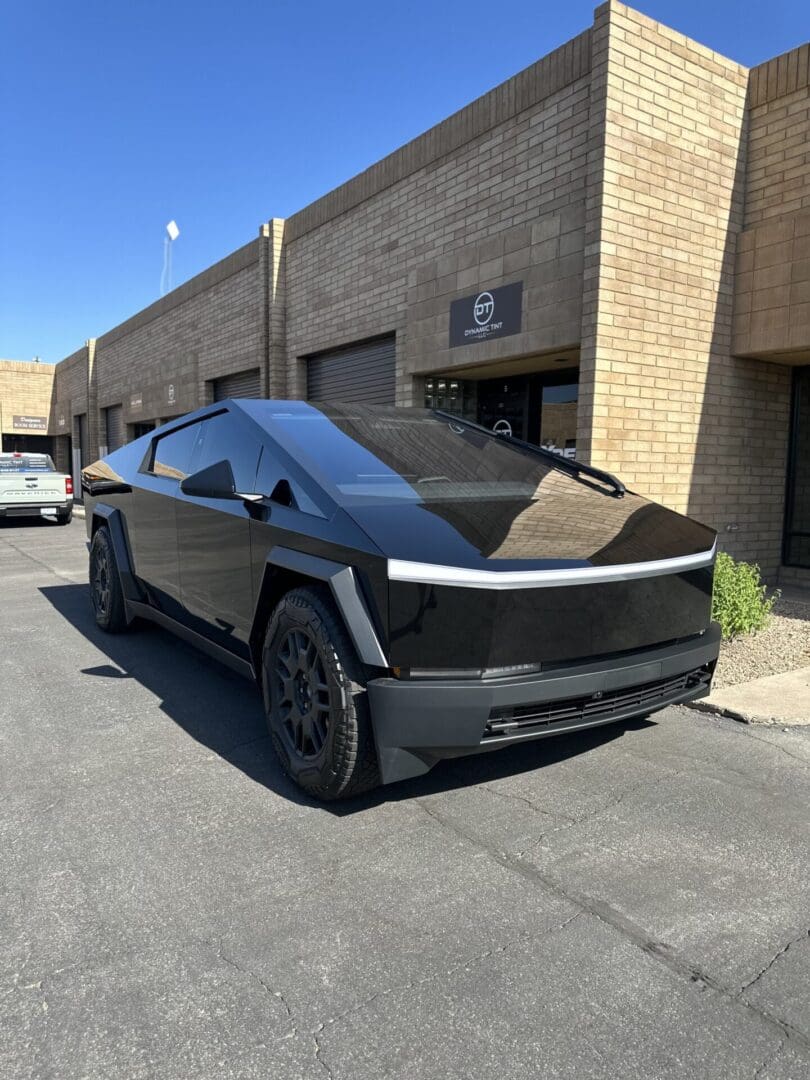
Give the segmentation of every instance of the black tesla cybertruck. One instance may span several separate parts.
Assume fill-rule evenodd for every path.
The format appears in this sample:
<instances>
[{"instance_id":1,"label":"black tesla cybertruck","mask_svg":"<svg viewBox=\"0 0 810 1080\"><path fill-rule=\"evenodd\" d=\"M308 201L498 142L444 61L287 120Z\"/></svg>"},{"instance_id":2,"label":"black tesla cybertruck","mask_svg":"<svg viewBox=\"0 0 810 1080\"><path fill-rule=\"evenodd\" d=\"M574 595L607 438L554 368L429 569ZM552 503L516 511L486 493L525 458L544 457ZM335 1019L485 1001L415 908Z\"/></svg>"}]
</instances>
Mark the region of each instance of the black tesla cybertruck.
<instances>
[{"instance_id":1,"label":"black tesla cybertruck","mask_svg":"<svg viewBox=\"0 0 810 1080\"><path fill-rule=\"evenodd\" d=\"M708 694L721 638L710 617L715 541L713 530L626 490L619 480L606 473L435 410L263 400L232 400L203 408L145 435L83 470L92 600L100 628L119 633L138 617L155 621L257 681L261 690L272 740L283 767L303 789L330 800L426 772L438 760L634 717Z\"/></svg>"}]
</instances>

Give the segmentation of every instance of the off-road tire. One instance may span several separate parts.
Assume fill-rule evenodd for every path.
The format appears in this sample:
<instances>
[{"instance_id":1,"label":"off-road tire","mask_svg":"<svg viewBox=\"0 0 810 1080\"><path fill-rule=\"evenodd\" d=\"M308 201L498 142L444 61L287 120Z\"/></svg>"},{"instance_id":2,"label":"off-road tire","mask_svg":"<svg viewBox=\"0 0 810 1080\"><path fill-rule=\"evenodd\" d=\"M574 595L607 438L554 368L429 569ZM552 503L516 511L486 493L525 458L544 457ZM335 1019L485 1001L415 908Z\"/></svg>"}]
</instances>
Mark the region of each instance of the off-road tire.
<instances>
[{"instance_id":1,"label":"off-road tire","mask_svg":"<svg viewBox=\"0 0 810 1080\"><path fill-rule=\"evenodd\" d=\"M91 545L89 562L90 568L90 592L97 625L107 633L120 633L127 629L127 623L124 599L113 544L107 526L100 526L94 534Z\"/></svg>"},{"instance_id":2,"label":"off-road tire","mask_svg":"<svg viewBox=\"0 0 810 1080\"><path fill-rule=\"evenodd\" d=\"M270 618L262 650L262 686L266 718L276 754L286 774L311 796L327 801L349 798L376 787L380 780L366 690L367 672L357 656L344 624L326 587L315 584L293 589L281 599ZM313 660L325 687L321 692L321 715L326 716L326 734L319 749L311 742L306 744L311 753L301 753L294 743L296 739L290 729L299 713L290 714L289 684L295 679L284 679L282 673L289 676L291 642L311 642L306 651L319 659L320 666Z\"/></svg>"}]
</instances>

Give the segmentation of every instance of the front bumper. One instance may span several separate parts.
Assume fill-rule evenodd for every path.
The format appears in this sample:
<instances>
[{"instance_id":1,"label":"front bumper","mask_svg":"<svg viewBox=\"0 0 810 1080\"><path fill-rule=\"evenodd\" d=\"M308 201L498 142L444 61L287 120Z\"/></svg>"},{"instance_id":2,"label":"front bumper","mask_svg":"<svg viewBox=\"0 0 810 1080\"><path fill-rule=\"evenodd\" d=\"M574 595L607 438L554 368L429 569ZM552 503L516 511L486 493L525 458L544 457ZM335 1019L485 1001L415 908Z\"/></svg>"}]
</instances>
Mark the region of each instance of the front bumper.
<instances>
[{"instance_id":1,"label":"front bumper","mask_svg":"<svg viewBox=\"0 0 810 1080\"><path fill-rule=\"evenodd\" d=\"M529 676L492 680L400 680L390 677L369 681L368 694L383 783L423 774L442 758L487 751L515 743L642 716L674 704L687 702L708 695L722 637L718 624L714 623L701 635L681 643L642 650L607 660L579 662Z\"/></svg>"},{"instance_id":2,"label":"front bumper","mask_svg":"<svg viewBox=\"0 0 810 1080\"><path fill-rule=\"evenodd\" d=\"M43 509L65 514L73 507L73 499L63 500L47 500L40 503L30 503L4 504L0 505L0 518L23 517L41 517Z\"/></svg>"}]
</instances>

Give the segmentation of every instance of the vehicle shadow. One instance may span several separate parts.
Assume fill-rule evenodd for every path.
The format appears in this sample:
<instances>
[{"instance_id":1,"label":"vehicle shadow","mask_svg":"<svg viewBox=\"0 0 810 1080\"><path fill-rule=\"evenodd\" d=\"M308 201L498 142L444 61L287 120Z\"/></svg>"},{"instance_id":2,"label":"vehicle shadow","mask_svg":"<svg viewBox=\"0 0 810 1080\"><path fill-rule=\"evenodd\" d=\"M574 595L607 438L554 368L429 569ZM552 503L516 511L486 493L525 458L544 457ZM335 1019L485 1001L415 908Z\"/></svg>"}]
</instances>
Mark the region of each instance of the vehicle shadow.
<instances>
[{"instance_id":1,"label":"vehicle shadow","mask_svg":"<svg viewBox=\"0 0 810 1080\"><path fill-rule=\"evenodd\" d=\"M41 516L31 516L9 517L0 518L0 531L5 530L15 530L35 528L55 528L55 517L45 517Z\"/></svg>"},{"instance_id":2,"label":"vehicle shadow","mask_svg":"<svg viewBox=\"0 0 810 1080\"><path fill-rule=\"evenodd\" d=\"M259 784L292 801L342 816L359 812L377 805L467 787L538 769L586 752L622 736L624 732L652 724L646 720L627 721L483 754L439 762L426 776L384 787L363 797L327 805L311 799L285 776L274 755L265 722L262 703L256 687L167 632L151 624L138 624L129 634L107 635L96 626L86 585L70 584L44 587L39 591L65 619L111 661L81 670L91 678L136 681L159 699L162 711L185 732Z\"/></svg>"}]
</instances>

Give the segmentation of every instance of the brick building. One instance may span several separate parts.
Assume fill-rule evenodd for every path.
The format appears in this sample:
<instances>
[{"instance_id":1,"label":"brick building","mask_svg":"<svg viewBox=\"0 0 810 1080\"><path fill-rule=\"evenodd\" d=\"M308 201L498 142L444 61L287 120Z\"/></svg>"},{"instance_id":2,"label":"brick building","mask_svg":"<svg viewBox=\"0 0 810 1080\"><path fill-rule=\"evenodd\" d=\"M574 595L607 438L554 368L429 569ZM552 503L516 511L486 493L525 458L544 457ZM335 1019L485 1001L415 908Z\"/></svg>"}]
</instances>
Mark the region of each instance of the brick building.
<instances>
[{"instance_id":1,"label":"brick building","mask_svg":"<svg viewBox=\"0 0 810 1080\"><path fill-rule=\"evenodd\" d=\"M810 563L810 48L807 44L749 70L612 0L596 9L591 28L289 219L271 219L248 244L56 365L47 430L62 466L86 461L163 420L222 397L244 395L442 405L617 472L632 488L714 525L732 554L758 560L769 577L797 578Z\"/></svg>"}]
</instances>

